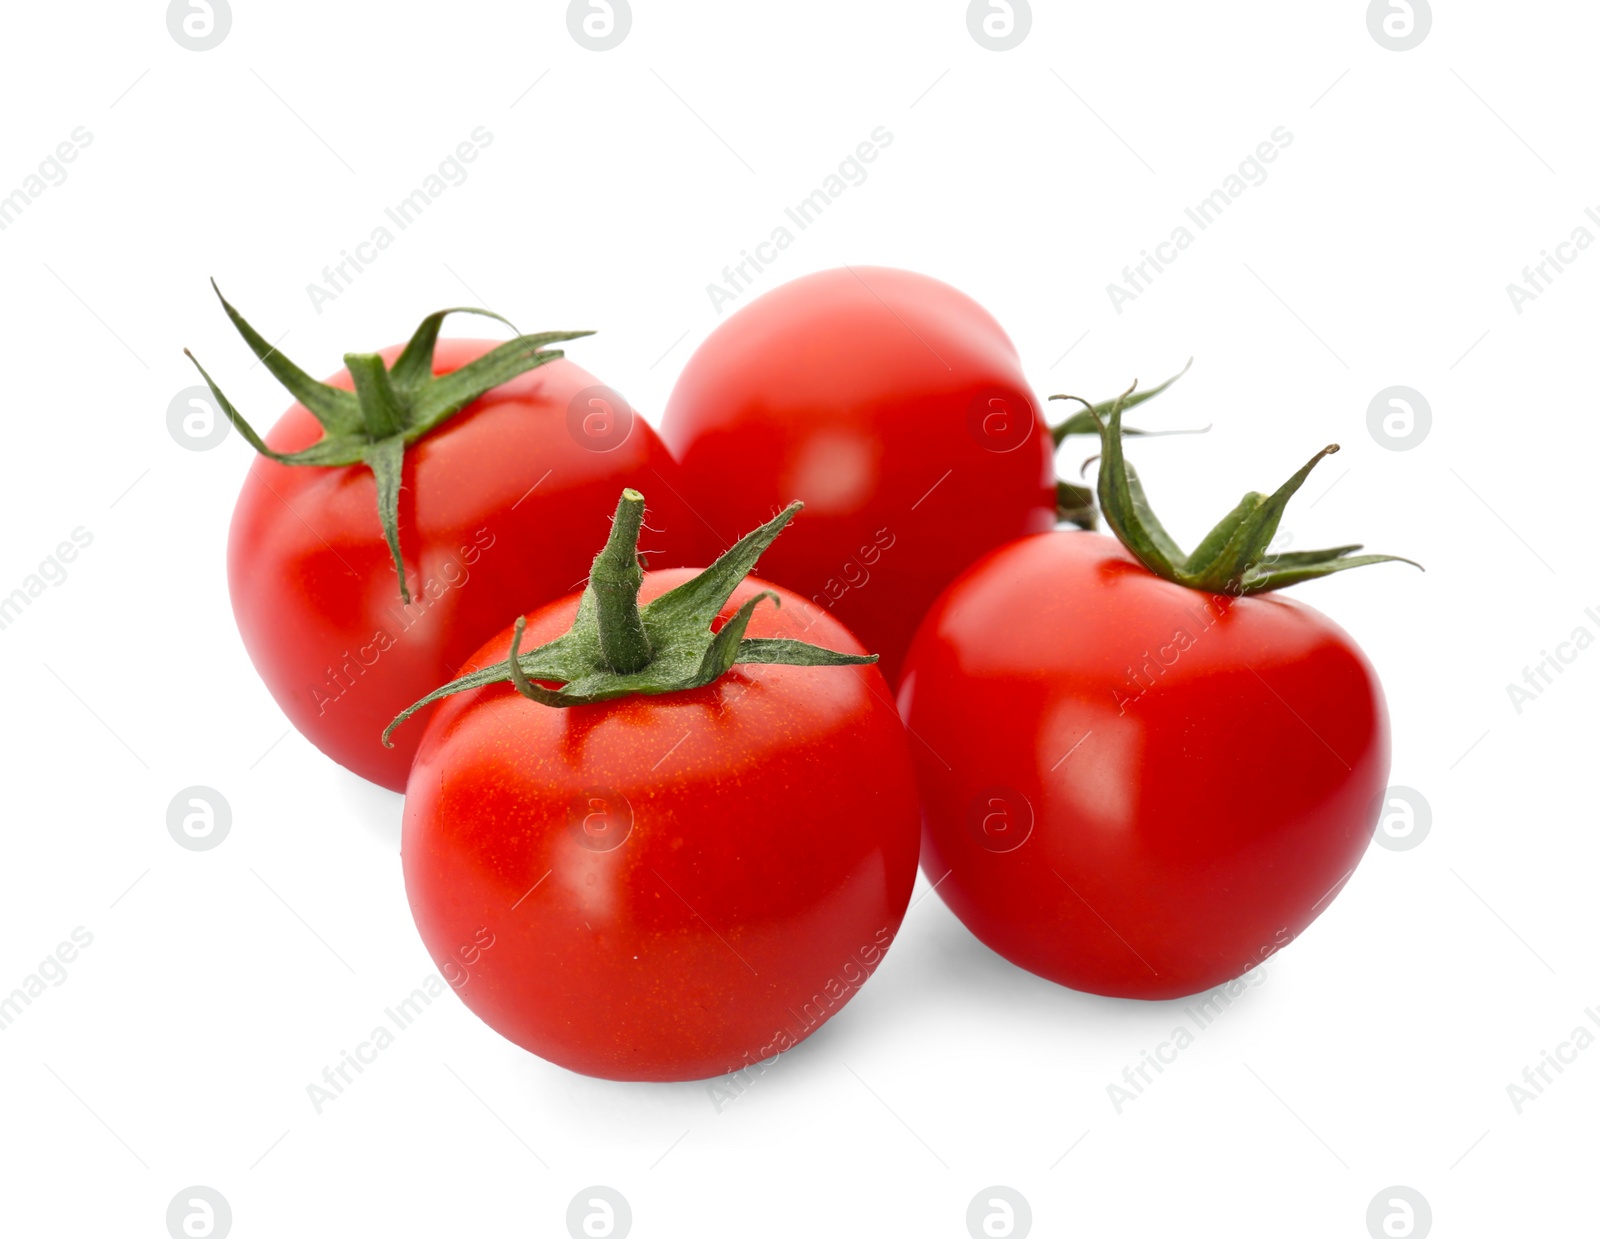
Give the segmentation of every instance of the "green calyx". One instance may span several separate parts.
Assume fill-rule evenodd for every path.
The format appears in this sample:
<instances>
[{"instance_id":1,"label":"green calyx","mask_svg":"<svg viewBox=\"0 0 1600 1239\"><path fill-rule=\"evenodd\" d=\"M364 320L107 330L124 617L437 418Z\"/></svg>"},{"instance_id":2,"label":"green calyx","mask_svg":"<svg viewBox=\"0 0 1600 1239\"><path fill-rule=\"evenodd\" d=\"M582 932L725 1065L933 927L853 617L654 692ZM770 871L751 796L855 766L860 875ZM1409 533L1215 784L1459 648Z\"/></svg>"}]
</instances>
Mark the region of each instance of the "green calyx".
<instances>
[{"instance_id":1,"label":"green calyx","mask_svg":"<svg viewBox=\"0 0 1600 1239\"><path fill-rule=\"evenodd\" d=\"M792 639L748 638L744 635L756 606L765 599L778 606L778 595L766 590L747 600L715 633L710 626L757 560L804 505L796 502L730 547L708 569L640 608L637 598L643 579L637 547L645 500L637 490L623 490L605 547L596 556L571 629L547 644L525 652L521 650L525 620L515 621L510 655L505 662L465 675L425 696L403 712L384 730L383 743L392 748L391 733L415 712L444 697L495 683L510 682L523 697L547 706L564 707L590 704L630 695L662 695L690 690L711 684L737 664L780 664L800 666L838 666L876 663L877 655L850 655Z\"/></svg>"},{"instance_id":2,"label":"green calyx","mask_svg":"<svg viewBox=\"0 0 1600 1239\"><path fill-rule=\"evenodd\" d=\"M516 329L503 315L471 307L455 307L427 315L391 367L377 354L347 354L344 359L356 391L349 392L312 379L259 334L222 295L213 280L212 285L232 323L267 370L322 424L323 436L308 448L287 454L271 449L232 405L190 351L185 350L231 423L257 452L281 464L320 467L363 465L375 475L379 520L397 572L402 602L411 603L399 538L398 505L405 449L499 384L565 355L543 346L594 334L588 330L519 335L448 375L433 375L434 352L442 322L451 313L468 313L492 318Z\"/></svg>"},{"instance_id":3,"label":"green calyx","mask_svg":"<svg viewBox=\"0 0 1600 1239\"><path fill-rule=\"evenodd\" d=\"M1093 491L1088 487L1065 481L1057 481L1057 519L1090 531L1097 527L1097 516ZM1084 409L1050 428L1054 447L1059 448L1068 436L1097 434L1101 423L1109 414L1117 400L1108 400L1091 406L1086 404ZM1134 406L1162 393L1187 373L1193 361L1192 357L1179 372L1151 389L1133 394L1125 393L1124 409ZM1052 395L1049 400L1072 400L1085 403L1076 396ZM1123 433L1129 435L1143 435L1153 433L1129 427Z\"/></svg>"},{"instance_id":4,"label":"green calyx","mask_svg":"<svg viewBox=\"0 0 1600 1239\"><path fill-rule=\"evenodd\" d=\"M1238 596L1262 593L1352 568L1383 562L1404 562L1420 568L1414 561L1391 555L1357 555L1359 544L1309 551L1272 554L1268 549L1288 502L1322 459L1340 450L1336 443L1322 449L1270 496L1251 491L1206 535L1192 553L1185 554L1153 513L1137 475L1123 454L1123 408L1141 398L1131 387L1105 411L1075 397L1092 420L1102 442L1097 488L1100 507L1113 534L1153 573L1175 583L1206 592Z\"/></svg>"}]
</instances>

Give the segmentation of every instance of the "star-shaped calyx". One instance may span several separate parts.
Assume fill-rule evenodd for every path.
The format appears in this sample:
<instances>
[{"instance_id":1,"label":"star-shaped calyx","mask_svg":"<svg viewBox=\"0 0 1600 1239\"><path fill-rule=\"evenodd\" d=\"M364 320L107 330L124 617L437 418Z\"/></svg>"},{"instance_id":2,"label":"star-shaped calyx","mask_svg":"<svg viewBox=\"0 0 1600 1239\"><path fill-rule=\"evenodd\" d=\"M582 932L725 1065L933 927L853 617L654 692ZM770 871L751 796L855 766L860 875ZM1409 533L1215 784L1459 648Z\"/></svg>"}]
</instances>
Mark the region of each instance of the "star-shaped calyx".
<instances>
[{"instance_id":1,"label":"star-shaped calyx","mask_svg":"<svg viewBox=\"0 0 1600 1239\"><path fill-rule=\"evenodd\" d=\"M526 652L520 650L525 620L517 618L508 660L459 678L427 695L399 715L383 733L386 747L394 729L419 710L445 696L508 681L526 698L546 706L563 707L586 705L630 695L660 695L690 690L711 684L736 664L778 664L822 667L876 663L877 655L847 654L789 638L749 638L744 635L756 606L766 600L778 605L778 594L766 589L750 598L714 633L711 625L760 556L804 505L797 502L734 544L703 572L641 607L637 599L644 576L636 549L646 501L636 489L623 490L607 542L595 559L571 629L556 639Z\"/></svg>"},{"instance_id":2,"label":"star-shaped calyx","mask_svg":"<svg viewBox=\"0 0 1600 1239\"><path fill-rule=\"evenodd\" d=\"M378 517L398 575L401 599L411 602L401 550L398 525L398 503L405 450L488 391L525 372L564 356L543 346L594 334L589 331L565 331L516 336L449 374L433 375L434 352L442 322L451 313L470 313L513 324L495 312L468 307L441 310L425 317L393 365L387 367L378 353L349 353L343 358L356 390L351 393L313 379L259 334L222 295L213 280L213 288L230 320L263 365L322 424L323 436L304 450L284 454L271 449L235 408L191 352L185 350L233 426L258 453L281 464L313 467L366 466L376 481Z\"/></svg>"}]
</instances>

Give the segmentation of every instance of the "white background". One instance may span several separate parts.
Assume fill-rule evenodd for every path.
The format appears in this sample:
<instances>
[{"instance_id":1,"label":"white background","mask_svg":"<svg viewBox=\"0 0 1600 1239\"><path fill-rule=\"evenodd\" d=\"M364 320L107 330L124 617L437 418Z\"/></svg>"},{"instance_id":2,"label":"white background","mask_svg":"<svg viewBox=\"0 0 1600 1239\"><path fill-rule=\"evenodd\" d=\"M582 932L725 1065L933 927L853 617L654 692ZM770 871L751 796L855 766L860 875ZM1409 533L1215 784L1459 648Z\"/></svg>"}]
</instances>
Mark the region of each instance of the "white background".
<instances>
[{"instance_id":1,"label":"white background","mask_svg":"<svg viewBox=\"0 0 1600 1239\"><path fill-rule=\"evenodd\" d=\"M963 1235L973 1195L998 1183L1028 1198L1037 1235L1365 1236L1373 1196L1401 1184L1427 1197L1438 1236L1591 1233L1600 1048L1587 1051L1518 1115L1506 1089L1600 1006L1594 929L1597 649L1518 713L1505 688L1600 608L1593 533L1595 293L1600 253L1587 251L1519 315L1505 288L1600 206L1591 4L1442 3L1421 46L1395 53L1369 35L1363 3L1043 4L1015 51L979 47L959 3L637 4L627 40L600 54L575 43L560 3L235 3L230 35L210 52L179 47L157 2L6 7L0 195L15 188L78 125L93 142L0 236L7 371L0 594L19 586L76 526L94 541L0 637L8 804L0 888L0 993L18 984L78 925L95 940L0 1039L0 1204L9 1234L161 1236L174 1193L206 1184L231 1202L234 1235L564 1235L567 1202L592 1183L627 1196L636 1236ZM206 277L313 374L337 370L341 354L401 341L429 309L485 303L532 329L599 327L570 354L654 417L688 354L719 321L705 289L880 125L893 145L761 279L759 288L842 262L906 266L947 279L985 304L1012 333L1036 390L1097 396L1197 363L1142 423L1215 429L1136 448L1148 490L1186 542L1250 488L1270 489L1324 442L1340 441L1284 524L1298 547L1358 540L1426 564L1370 568L1295 591L1347 627L1381 670L1394 722L1394 776L1431 805L1432 833L1409 852L1375 847L1329 911L1137 1101L1116 1113L1106 1088L1182 1021L1181 1007L1080 996L1013 969L971 939L934 896L917 902L881 972L841 1015L719 1114L703 1084L629 1086L577 1077L518 1051L456 1003L437 1004L319 1117L305 1088L432 970L405 905L397 856L401 800L338 769L292 732L253 673L233 628L223 574L226 525L251 453L237 437L195 453L168 434L167 404L196 380L180 350L190 345L259 426L288 403L224 321ZM475 165L345 293L316 312L305 289L480 125L494 137ZM1293 144L1140 298L1115 311L1105 289L1281 125ZM168 801L198 783L232 804L232 833L213 852L181 850L166 831ZM1368 433L1368 402L1395 383L1424 393L1434 420L1420 446L1394 452Z\"/></svg>"}]
</instances>

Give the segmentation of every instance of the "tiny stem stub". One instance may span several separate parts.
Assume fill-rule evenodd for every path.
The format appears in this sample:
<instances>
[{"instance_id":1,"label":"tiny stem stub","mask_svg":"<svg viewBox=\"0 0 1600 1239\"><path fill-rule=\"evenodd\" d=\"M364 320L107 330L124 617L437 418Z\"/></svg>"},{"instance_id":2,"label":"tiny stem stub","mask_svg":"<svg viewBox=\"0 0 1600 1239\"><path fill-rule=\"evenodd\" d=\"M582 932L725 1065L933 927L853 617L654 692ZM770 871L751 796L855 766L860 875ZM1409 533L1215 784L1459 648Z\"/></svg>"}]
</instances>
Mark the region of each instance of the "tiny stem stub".
<instances>
[{"instance_id":1,"label":"tiny stem stub","mask_svg":"<svg viewBox=\"0 0 1600 1239\"><path fill-rule=\"evenodd\" d=\"M443 318L455 312L487 316L517 329L498 313L469 307L456 307L432 313L423 320L391 368L377 353L348 353L344 359L355 389L353 393L315 380L289 360L253 328L211 282L231 322L267 370L318 420L323 436L301 452L283 453L272 450L233 406L191 352L185 350L233 426L258 453L281 464L314 467L366 466L375 478L379 522L398 576L401 600L411 602L398 529L398 506L406 449L496 386L565 355L544 345L591 335L590 331L565 331L516 336L449 374L434 376L433 358Z\"/></svg>"},{"instance_id":2,"label":"tiny stem stub","mask_svg":"<svg viewBox=\"0 0 1600 1239\"><path fill-rule=\"evenodd\" d=\"M588 705L630 695L665 695L707 686L739 663L820 667L873 664L878 656L847 654L791 638L749 638L744 636L756 607L765 600L779 605L778 594L766 589L749 598L713 633L713 623L764 552L804 505L796 502L730 547L708 568L640 608L637 599L643 580L637 544L644 516L644 495L631 488L623 490L604 549L597 555L570 630L542 646L523 652L524 617L516 620L507 660L461 677L427 695L400 714L383 733L383 744L391 747L391 732L421 708L446 696L497 683L510 682L521 695L540 704L558 707Z\"/></svg>"}]
</instances>

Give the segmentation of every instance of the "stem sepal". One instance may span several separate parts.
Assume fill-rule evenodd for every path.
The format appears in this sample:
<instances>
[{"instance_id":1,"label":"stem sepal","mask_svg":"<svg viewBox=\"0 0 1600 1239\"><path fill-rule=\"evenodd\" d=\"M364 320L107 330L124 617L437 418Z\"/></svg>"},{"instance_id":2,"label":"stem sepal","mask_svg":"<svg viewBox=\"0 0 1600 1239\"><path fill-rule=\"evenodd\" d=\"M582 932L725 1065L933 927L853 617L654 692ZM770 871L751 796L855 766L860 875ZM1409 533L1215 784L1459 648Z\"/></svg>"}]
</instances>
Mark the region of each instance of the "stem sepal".
<instances>
[{"instance_id":1,"label":"stem sepal","mask_svg":"<svg viewBox=\"0 0 1600 1239\"><path fill-rule=\"evenodd\" d=\"M430 314L422 321L391 368L376 354L346 354L345 361L356 391L348 392L313 379L259 334L211 283L231 322L263 365L320 422L324 436L303 450L283 454L269 447L232 404L190 351L184 349L232 425L258 453L283 465L321 467L366 466L374 475L380 524L398 576L402 601L411 602L399 540L398 505L405 449L497 385L565 355L544 345L594 334L588 330L519 335L447 375L433 375L433 361L440 325L450 313L469 313L491 318L517 328L498 313L470 307L455 307Z\"/></svg>"},{"instance_id":2,"label":"stem sepal","mask_svg":"<svg viewBox=\"0 0 1600 1239\"><path fill-rule=\"evenodd\" d=\"M640 608L636 599L644 577L638 562L637 540L644 506L644 496L632 488L623 490L607 542L595 560L570 630L553 640L525 653L521 648L526 620L516 619L509 656L504 662L464 675L428 694L397 716L383 734L383 744L392 748L390 733L413 714L441 698L491 684L510 682L522 696L540 704L562 708L596 703L631 695L663 695L696 689L712 683L737 664L776 664L817 667L874 664L879 656L847 654L789 638L745 638L755 608L766 599L780 606L779 595L767 589L751 597L713 634L711 624L772 542L803 507L798 501L734 544L705 570Z\"/></svg>"},{"instance_id":3,"label":"stem sepal","mask_svg":"<svg viewBox=\"0 0 1600 1239\"><path fill-rule=\"evenodd\" d=\"M1093 421L1102 441L1097 489L1100 508L1111 531L1146 568L1162 578L1200 591L1237 596L1263 593L1352 568L1385 562L1402 562L1421 568L1415 561L1392 555L1357 555L1361 544L1273 555L1268 552L1286 507L1320 461L1340 450L1336 443L1325 446L1270 496L1251 491L1188 553L1183 552L1152 510L1135 470L1124 458L1122 416L1125 406L1135 400L1135 383L1105 411L1075 397Z\"/></svg>"}]
</instances>

